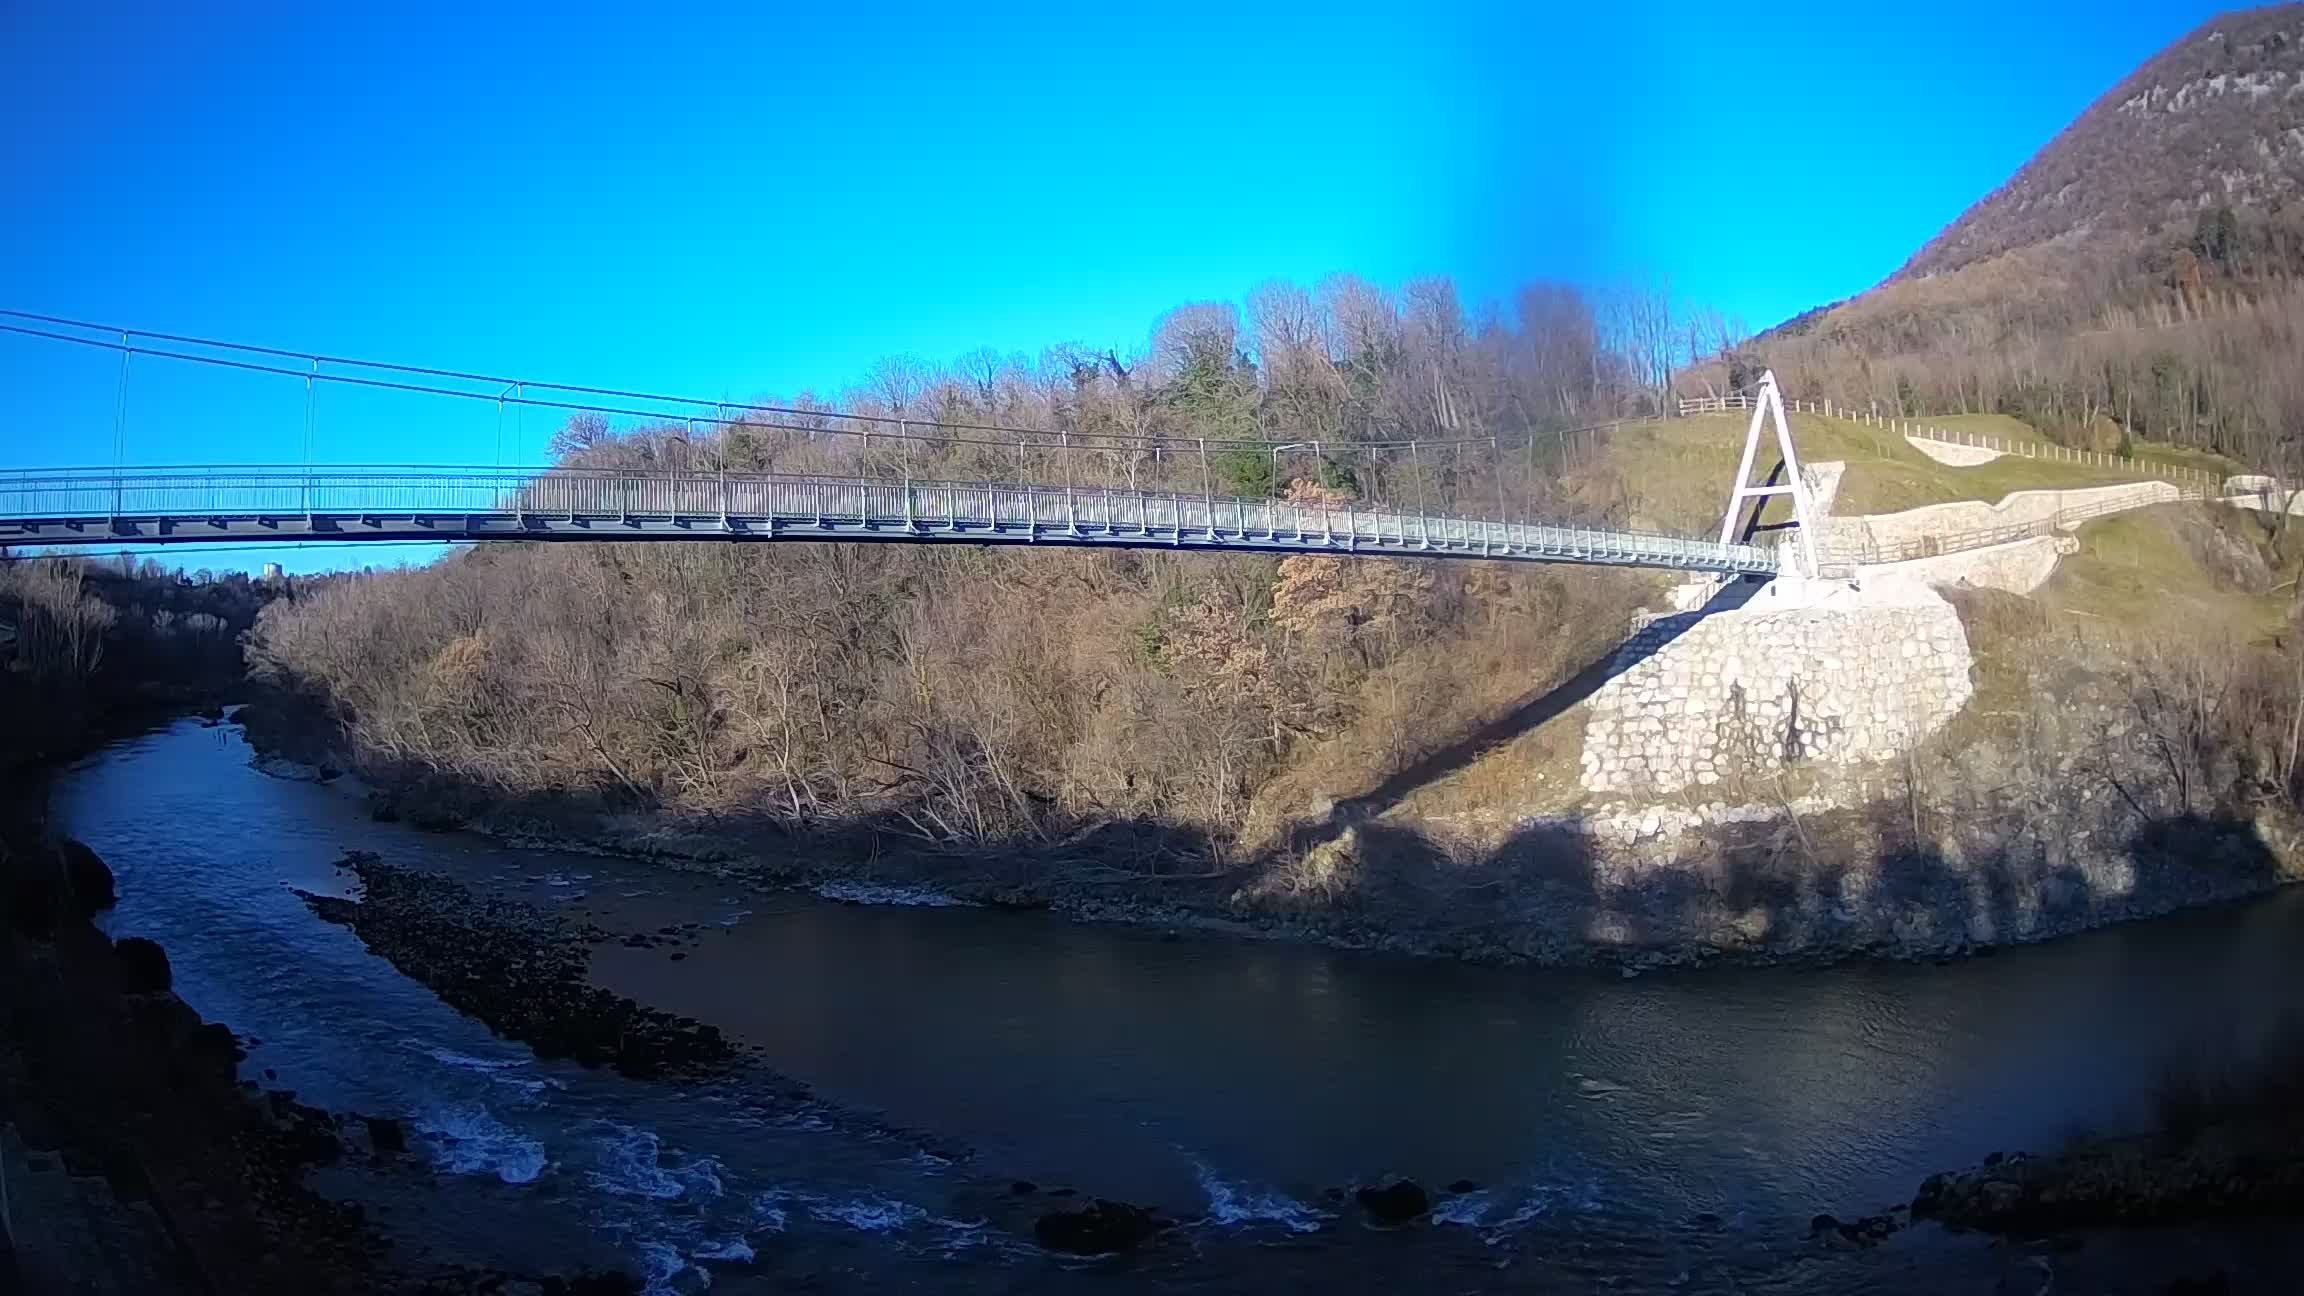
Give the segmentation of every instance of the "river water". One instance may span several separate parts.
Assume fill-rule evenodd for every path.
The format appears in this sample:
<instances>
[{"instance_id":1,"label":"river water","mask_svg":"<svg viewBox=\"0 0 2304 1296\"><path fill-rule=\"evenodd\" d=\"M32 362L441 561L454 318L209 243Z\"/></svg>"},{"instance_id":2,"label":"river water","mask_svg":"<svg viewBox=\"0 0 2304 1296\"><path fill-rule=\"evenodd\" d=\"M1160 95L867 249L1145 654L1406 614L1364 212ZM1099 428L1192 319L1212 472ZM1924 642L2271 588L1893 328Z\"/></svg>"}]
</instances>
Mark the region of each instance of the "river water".
<instances>
[{"instance_id":1,"label":"river water","mask_svg":"<svg viewBox=\"0 0 2304 1296\"><path fill-rule=\"evenodd\" d=\"M2234 988L2304 985L2304 895L2289 894L1949 965L1727 970L1653 976L1484 968L1071 924L1048 916L929 905L844 903L608 858L528 850L371 822L356 791L262 774L235 729L186 722L108 747L57 780L53 815L112 864L123 896L108 928L162 942L187 1002L253 1041L244 1071L327 1108L409 1117L426 1167L384 1203L403 1243L447 1258L538 1265L621 1264L664 1291L882 1288L1035 1292L1082 1280L1163 1290L1249 1290L1314 1281L1455 1287L1534 1282L1565 1290L1934 1290L1943 1276L2005 1264L1934 1230L1909 1230L1877 1253L1822 1251L1804 1236L1811 1214L1863 1215L1907 1200L1922 1177L2009 1148L2047 1149L2075 1128L2131 1128L2169 1060L2245 1040L2284 1005ZM595 981L646 1004L711 1022L838 1106L968 1146L947 1158L863 1122L796 1114L734 1084L671 1087L543 1060L456 1011L308 909L291 888L342 895L353 882L332 863L354 848L537 902L618 933L703 924L682 955L606 942L592 956ZM1130 1261L1058 1263L998 1224L1011 1179L1156 1205L1187 1224L1182 1240ZM1335 1194L1398 1173L1432 1186L1471 1179L1425 1226L1373 1232Z\"/></svg>"}]
</instances>

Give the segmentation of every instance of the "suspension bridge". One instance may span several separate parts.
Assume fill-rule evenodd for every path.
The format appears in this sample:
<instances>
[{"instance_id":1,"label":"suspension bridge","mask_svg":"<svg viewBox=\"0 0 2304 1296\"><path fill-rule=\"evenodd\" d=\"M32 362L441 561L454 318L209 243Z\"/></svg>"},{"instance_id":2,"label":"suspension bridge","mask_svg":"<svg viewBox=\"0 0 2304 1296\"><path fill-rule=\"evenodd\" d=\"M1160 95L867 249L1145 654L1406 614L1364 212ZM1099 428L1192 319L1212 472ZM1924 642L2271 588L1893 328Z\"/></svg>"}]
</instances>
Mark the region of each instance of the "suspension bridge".
<instances>
[{"instance_id":1,"label":"suspension bridge","mask_svg":"<svg viewBox=\"0 0 2304 1296\"><path fill-rule=\"evenodd\" d=\"M1543 436L1338 444L1145 436L1015 427L709 400L327 356L0 310L0 339L58 350L114 356L113 464L0 471L0 545L41 546L390 541L867 541L1419 556L1660 568L1693 572L1768 575L1779 569L1775 550L1734 540L1660 534L1513 511L1499 472L1493 508L1475 514L1425 503L1435 461L1475 451L1536 473ZM494 408L501 458L506 418L534 411L678 431L690 462L649 468L586 466L581 454L531 466L327 465L310 462L324 435L317 412L324 389ZM132 464L126 453L134 383L151 383L154 366L221 372L302 390L303 465ZM1392 503L1247 497L1217 489L1215 465L1268 456L1276 479L1284 455L1305 454L1322 464L1348 453L1364 465L1397 464L1396 483L1413 482ZM724 449L736 432L769 439L812 471L732 468ZM958 461L1007 469L996 476L960 480L945 470ZM182 407L144 418L183 419Z\"/></svg>"}]
</instances>

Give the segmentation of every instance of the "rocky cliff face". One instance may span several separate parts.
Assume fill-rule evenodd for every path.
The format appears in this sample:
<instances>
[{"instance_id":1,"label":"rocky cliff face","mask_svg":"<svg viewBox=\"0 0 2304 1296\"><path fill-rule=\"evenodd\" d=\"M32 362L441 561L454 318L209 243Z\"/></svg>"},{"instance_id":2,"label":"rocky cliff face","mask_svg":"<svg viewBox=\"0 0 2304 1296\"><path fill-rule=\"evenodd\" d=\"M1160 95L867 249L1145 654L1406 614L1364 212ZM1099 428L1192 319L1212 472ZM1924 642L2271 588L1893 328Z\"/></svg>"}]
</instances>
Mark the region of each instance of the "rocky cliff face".
<instances>
[{"instance_id":1,"label":"rocky cliff face","mask_svg":"<svg viewBox=\"0 0 2304 1296\"><path fill-rule=\"evenodd\" d=\"M2059 238L2117 231L2140 233L2172 223L2188 234L2198 212L2217 206L2274 210L2304 191L2304 5L2290 5L2219 16L2171 45L2101 97L2002 187L1981 200L1918 252L1895 279L1937 276L2006 252Z\"/></svg>"}]
</instances>

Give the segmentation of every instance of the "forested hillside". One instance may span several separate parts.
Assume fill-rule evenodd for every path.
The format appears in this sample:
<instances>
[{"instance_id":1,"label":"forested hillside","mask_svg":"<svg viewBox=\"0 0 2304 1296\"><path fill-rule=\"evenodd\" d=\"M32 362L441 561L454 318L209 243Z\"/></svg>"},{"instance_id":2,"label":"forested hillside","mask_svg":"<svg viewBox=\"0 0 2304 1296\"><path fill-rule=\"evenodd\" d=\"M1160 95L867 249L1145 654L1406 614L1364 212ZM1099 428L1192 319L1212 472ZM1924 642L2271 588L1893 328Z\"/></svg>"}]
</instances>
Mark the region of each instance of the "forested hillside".
<instances>
[{"instance_id":1,"label":"forested hillside","mask_svg":"<svg viewBox=\"0 0 2304 1296\"><path fill-rule=\"evenodd\" d=\"M804 546L491 546L417 570L350 579L268 612L250 642L256 671L339 752L393 789L391 808L439 819L631 815L634 824L870 832L939 847L1097 841L1148 873L1196 873L1348 806L1375 805L1465 768L1522 707L1614 646L1653 576L1395 560ZM1906 414L2001 413L2102 450L2149 438L2282 469L2304 441L2304 215L2286 210L2289 100L2237 119L2216 95L2260 102L2298 82L2291 6L2178 44L1887 285L1751 340L1656 293L1532 285L1503 310L1468 310L1447 280L1416 281L1396 295L1353 278L1259 287L1242 306L1197 302L1167 314L1136 353L1058 345L1032 357L977 351L946 367L891 358L845 391L768 400L788 413L712 426L571 419L554 444L559 464L910 475L914 480L1014 480L1363 502L1691 531L1715 519L1729 448L1599 425L1666 413L1675 394L1743 387L1772 365L1793 393ZM1926 461L1892 436L1856 463L1847 499L1949 499ZM1575 736L1556 725L1502 786L1484 794L1493 807L1528 807L1546 768L1573 767ZM2055 178L2108 151L2156 161L2115 194L2095 168L2069 185ZM2262 183L2223 175L2243 128ZM864 439L836 411L890 420L901 434ZM919 422L966 426L962 435L903 435Z\"/></svg>"},{"instance_id":2,"label":"forested hillside","mask_svg":"<svg viewBox=\"0 0 2304 1296\"><path fill-rule=\"evenodd\" d=\"M0 768L67 750L105 726L108 714L162 709L221 698L242 684L241 640L276 590L239 573L194 575L161 567L157 562L0 556L0 716Z\"/></svg>"},{"instance_id":3,"label":"forested hillside","mask_svg":"<svg viewBox=\"0 0 2304 1296\"><path fill-rule=\"evenodd\" d=\"M827 831L861 825L940 846L1061 840L1092 828L1127 830L1154 862L1173 852L1218 856L1319 801L1356 795L1611 647L1651 576L1396 560L835 546L598 545L476 548L419 570L350 578L268 612L252 642L258 672L340 728L353 760L444 815L515 803L659 811ZM1597 456L1598 434L1562 438L1554 430L1658 407L1671 371L1672 318L1653 296L1595 302L1562 286L1529 290L1511 320L1468 318L1447 282L1416 283L1399 297L1341 278L1314 291L1271 285L1235 308L1198 304L1165 316L1140 355L1053 348L1036 361L976 353L943 370L905 359L883 363L838 403L850 411L971 425L1119 436L1068 466L1024 462L995 436L937 442L814 436L806 425L627 426L579 415L556 442L563 464L895 471L930 479L1075 478L1082 487L1162 484L1332 501L1421 499L1432 507L1672 522L1677 497L1650 497ZM1128 437L1258 437L1295 450L1158 455Z\"/></svg>"},{"instance_id":4,"label":"forested hillside","mask_svg":"<svg viewBox=\"0 0 2304 1296\"><path fill-rule=\"evenodd\" d=\"M1900 280L1942 275L2012 251L2060 240L2171 230L2187 233L2197 213L2210 208L2273 212L2304 194L2304 5L2287 4L2220 15L2178 40L2107 91L1999 189L1982 199L1917 252L1895 278Z\"/></svg>"},{"instance_id":5,"label":"forested hillside","mask_svg":"<svg viewBox=\"0 0 2304 1296\"><path fill-rule=\"evenodd\" d=\"M1848 301L1802 315L1688 374L1690 385L1735 382L1771 365L1796 392L1906 415L1976 412L2016 415L2067 442L2107 451L2134 437L2213 450L2254 466L2294 474L2304 420L2304 214L2304 6L2288 5L2220 17L2177 42L2106 93L2004 186L1976 203L1887 282Z\"/></svg>"}]
</instances>

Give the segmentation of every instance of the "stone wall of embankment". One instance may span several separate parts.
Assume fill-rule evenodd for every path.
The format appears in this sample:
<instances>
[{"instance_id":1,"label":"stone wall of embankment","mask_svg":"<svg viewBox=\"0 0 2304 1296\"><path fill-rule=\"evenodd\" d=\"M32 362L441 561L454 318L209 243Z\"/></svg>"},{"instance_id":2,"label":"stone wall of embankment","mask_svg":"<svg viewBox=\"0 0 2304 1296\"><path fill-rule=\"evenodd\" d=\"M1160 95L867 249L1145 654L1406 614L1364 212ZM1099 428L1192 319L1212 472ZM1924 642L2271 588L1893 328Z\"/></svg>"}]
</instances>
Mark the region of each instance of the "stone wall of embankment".
<instances>
[{"instance_id":1,"label":"stone wall of embankment","mask_svg":"<svg viewBox=\"0 0 2304 1296\"><path fill-rule=\"evenodd\" d=\"M2106 511L2176 501L2183 493L2168 482L2148 481L2061 490L2030 490L2013 492L1996 503L1974 500L1939 503L1893 513L1831 518L1826 524L1829 548L1846 552L1862 552L1868 548L1889 551L1958 535L2051 522L2067 510Z\"/></svg>"},{"instance_id":2,"label":"stone wall of embankment","mask_svg":"<svg viewBox=\"0 0 2304 1296\"><path fill-rule=\"evenodd\" d=\"M1969 646L1953 606L1926 586L1894 584L1861 589L1848 584L1778 580L1740 607L1669 615L1646 622L1618 652L1608 681L1593 695L1586 727L1582 782L1587 792L1650 796L1717 784L1797 762L1850 763L1894 759L1939 727L1971 697Z\"/></svg>"}]
</instances>

